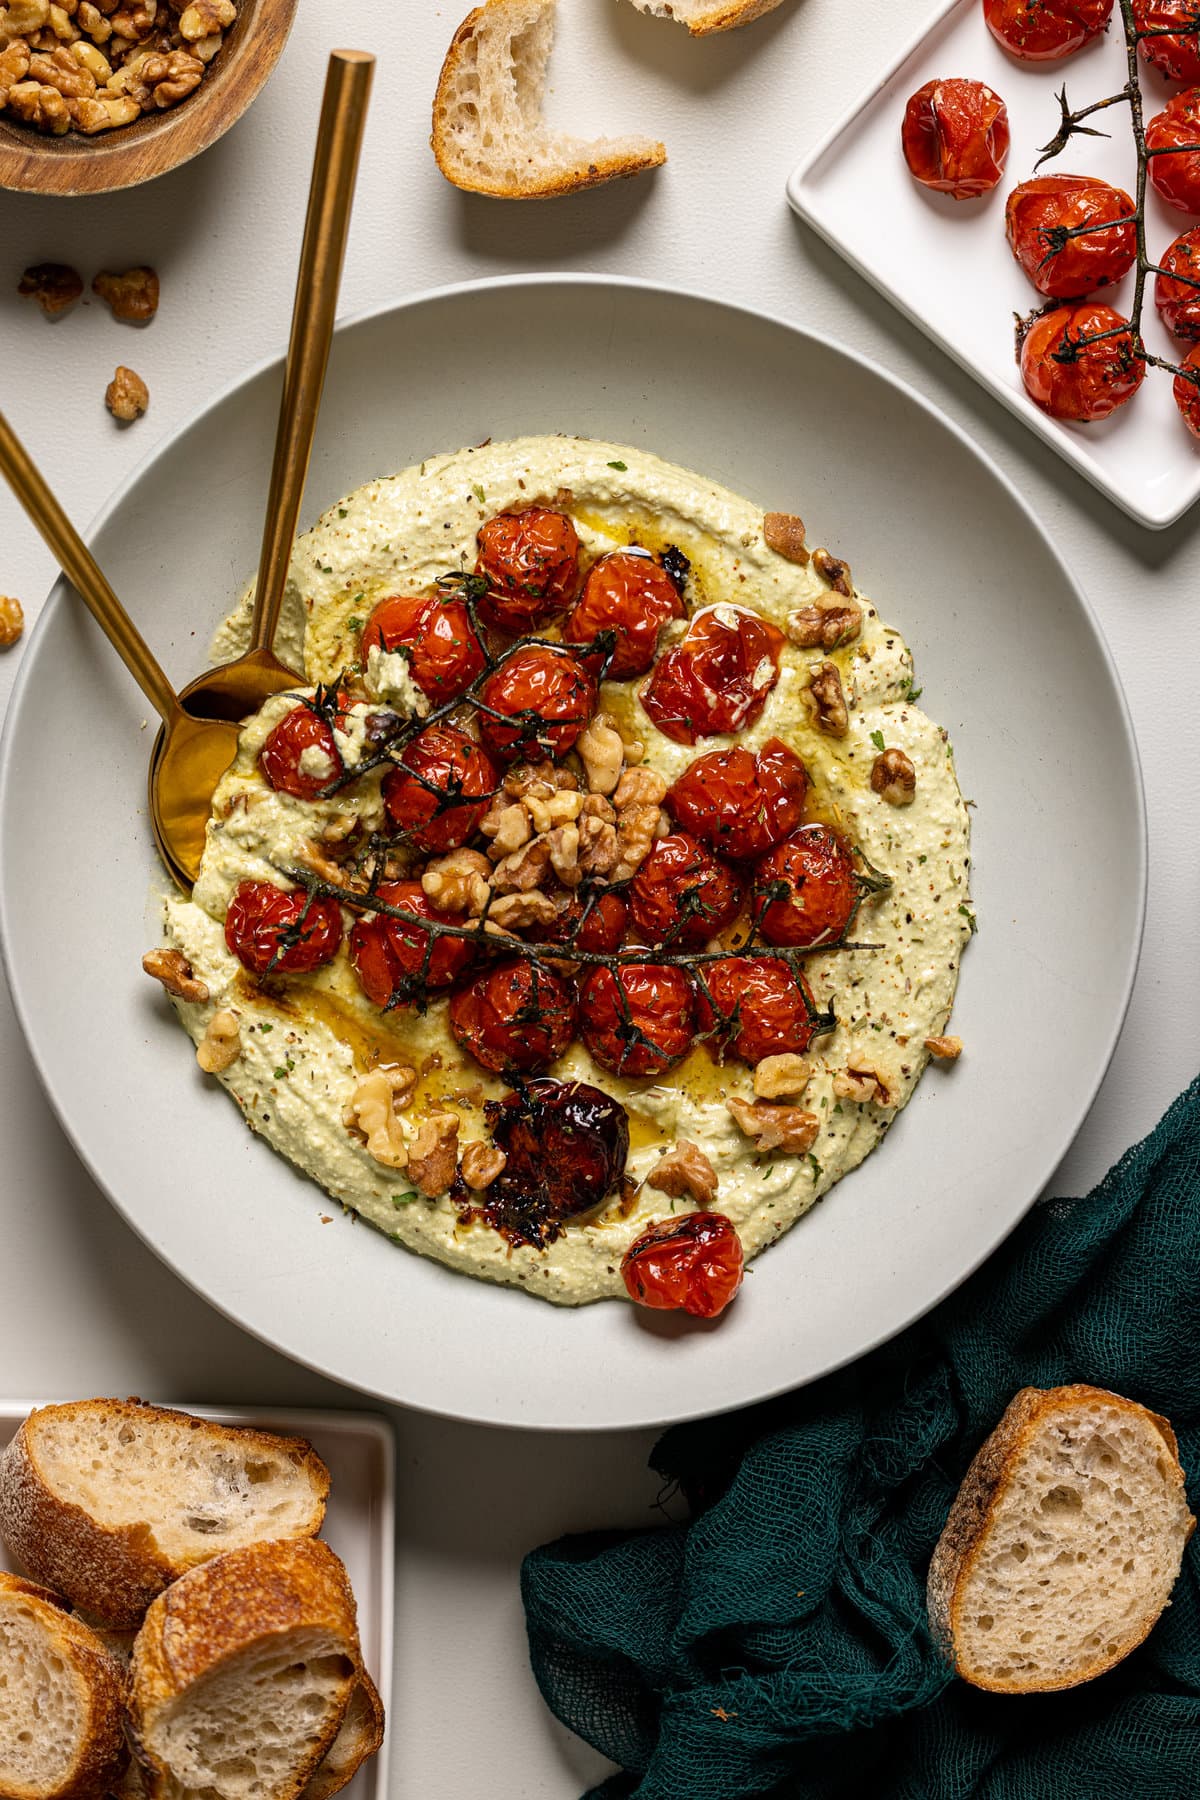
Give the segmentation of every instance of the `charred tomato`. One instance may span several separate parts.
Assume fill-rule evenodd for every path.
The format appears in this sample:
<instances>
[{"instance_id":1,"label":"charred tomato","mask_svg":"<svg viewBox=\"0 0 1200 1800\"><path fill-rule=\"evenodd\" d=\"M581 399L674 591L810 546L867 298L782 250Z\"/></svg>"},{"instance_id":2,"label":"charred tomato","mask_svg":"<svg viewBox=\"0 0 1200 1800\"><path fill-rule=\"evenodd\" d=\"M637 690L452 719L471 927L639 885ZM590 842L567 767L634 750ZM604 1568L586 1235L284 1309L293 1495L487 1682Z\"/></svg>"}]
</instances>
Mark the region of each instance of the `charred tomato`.
<instances>
[{"instance_id":1,"label":"charred tomato","mask_svg":"<svg viewBox=\"0 0 1200 1800\"><path fill-rule=\"evenodd\" d=\"M342 940L342 915L337 901L312 896L302 889L283 890L266 881L242 881L233 892L225 920L224 935L228 949L247 968L257 974L310 972L332 960Z\"/></svg>"},{"instance_id":2,"label":"charred tomato","mask_svg":"<svg viewBox=\"0 0 1200 1800\"><path fill-rule=\"evenodd\" d=\"M1173 97L1163 110L1150 119L1145 128L1149 173L1155 188L1164 201L1184 213L1200 214L1200 148L1200 88L1194 87Z\"/></svg>"},{"instance_id":3,"label":"charred tomato","mask_svg":"<svg viewBox=\"0 0 1200 1800\"><path fill-rule=\"evenodd\" d=\"M345 773L331 725L314 708L301 704L288 711L270 731L259 754L259 766L269 785L275 790L309 801L317 799L326 787Z\"/></svg>"},{"instance_id":4,"label":"charred tomato","mask_svg":"<svg viewBox=\"0 0 1200 1800\"><path fill-rule=\"evenodd\" d=\"M685 973L675 966L647 962L595 967L582 986L579 1005L580 1034L592 1055L604 1069L632 1078L660 1075L680 1061L691 1047L695 1024L694 991Z\"/></svg>"},{"instance_id":5,"label":"charred tomato","mask_svg":"<svg viewBox=\"0 0 1200 1800\"><path fill-rule=\"evenodd\" d=\"M1142 55L1168 79L1184 83L1200 83L1200 0L1133 0L1134 21L1139 32L1152 34L1142 37L1139 45Z\"/></svg>"},{"instance_id":6,"label":"charred tomato","mask_svg":"<svg viewBox=\"0 0 1200 1800\"><path fill-rule=\"evenodd\" d=\"M952 78L930 81L909 98L902 123L902 149L910 172L921 185L959 200L975 198L994 189L1001 179L1010 144L1010 126L1005 102L988 86L977 80Z\"/></svg>"},{"instance_id":7,"label":"charred tomato","mask_svg":"<svg viewBox=\"0 0 1200 1800\"><path fill-rule=\"evenodd\" d=\"M475 949L468 939L442 935L434 941L427 970L422 974L431 934L416 925L380 912L356 922L350 934L350 959L366 996L380 1008L423 1002L425 992L451 985L471 962ZM417 880L382 882L376 892L377 900L420 918L454 926L465 926L468 922L465 914L443 912L434 907Z\"/></svg>"},{"instance_id":8,"label":"charred tomato","mask_svg":"<svg viewBox=\"0 0 1200 1800\"><path fill-rule=\"evenodd\" d=\"M398 765L386 775L380 790L390 824L404 835L410 847L427 854L441 853L464 845L479 825L499 781L499 773L488 754L463 732L443 724L427 727L403 749Z\"/></svg>"},{"instance_id":9,"label":"charred tomato","mask_svg":"<svg viewBox=\"0 0 1200 1800\"><path fill-rule=\"evenodd\" d=\"M478 531L477 574L487 580L487 591L479 604L480 615L487 624L516 636L538 628L565 611L578 589L580 541L571 519L562 511L535 505L493 516Z\"/></svg>"},{"instance_id":10,"label":"charred tomato","mask_svg":"<svg viewBox=\"0 0 1200 1800\"><path fill-rule=\"evenodd\" d=\"M984 16L989 29L1004 48L1021 60L1041 61L1061 59L1075 52L1105 29L1111 16L1114 0L984 0Z\"/></svg>"},{"instance_id":11,"label":"charred tomato","mask_svg":"<svg viewBox=\"0 0 1200 1800\"><path fill-rule=\"evenodd\" d=\"M731 1055L752 1066L769 1056L786 1053L805 1054L818 1031L819 1014L808 984L780 958L745 956L719 960L705 965L696 1003L700 1028L719 1056Z\"/></svg>"},{"instance_id":12,"label":"charred tomato","mask_svg":"<svg viewBox=\"0 0 1200 1800\"><path fill-rule=\"evenodd\" d=\"M616 892L609 890L590 894L572 893L561 898L555 919L548 924L528 929L526 935L534 941L574 948L589 954L610 953L618 949L625 937L628 919L628 907L624 898Z\"/></svg>"},{"instance_id":13,"label":"charred tomato","mask_svg":"<svg viewBox=\"0 0 1200 1800\"><path fill-rule=\"evenodd\" d=\"M566 643L590 644L603 629L615 632L615 646L607 672L609 678L622 681L648 672L656 654L660 630L670 619L682 616L684 609L676 584L657 558L642 550L617 550L599 558L589 570L581 596L561 628Z\"/></svg>"},{"instance_id":14,"label":"charred tomato","mask_svg":"<svg viewBox=\"0 0 1200 1800\"><path fill-rule=\"evenodd\" d=\"M630 915L638 940L657 947L669 942L671 948L700 948L736 917L743 899L741 883L728 867L717 860L701 842L684 832L676 832L655 842L627 889Z\"/></svg>"},{"instance_id":15,"label":"charred tomato","mask_svg":"<svg viewBox=\"0 0 1200 1800\"><path fill-rule=\"evenodd\" d=\"M1173 386L1174 398L1186 426L1193 436L1200 438L1200 344L1189 352L1182 365L1183 372L1176 376Z\"/></svg>"},{"instance_id":16,"label":"charred tomato","mask_svg":"<svg viewBox=\"0 0 1200 1800\"><path fill-rule=\"evenodd\" d=\"M661 732L675 742L694 744L699 737L736 732L756 722L779 675L779 657L785 640L782 631L759 614L727 603L704 608L694 615L681 642L661 657L641 690L642 706Z\"/></svg>"},{"instance_id":17,"label":"charred tomato","mask_svg":"<svg viewBox=\"0 0 1200 1800\"><path fill-rule=\"evenodd\" d=\"M480 691L480 730L489 748L504 762L558 759L567 753L585 728L595 709L598 694L593 677L573 654L543 645L531 645L516 650L490 675Z\"/></svg>"},{"instance_id":18,"label":"charred tomato","mask_svg":"<svg viewBox=\"0 0 1200 1800\"><path fill-rule=\"evenodd\" d=\"M859 898L852 847L840 833L824 823L802 828L757 863L754 880L754 906L763 940L772 945L807 948L838 941L847 929Z\"/></svg>"},{"instance_id":19,"label":"charred tomato","mask_svg":"<svg viewBox=\"0 0 1200 1800\"><path fill-rule=\"evenodd\" d=\"M1006 232L1012 253L1038 292L1053 298L1079 297L1120 280L1135 262L1137 246L1134 202L1127 193L1098 178L1063 174L1037 177L1015 187L1006 204Z\"/></svg>"},{"instance_id":20,"label":"charred tomato","mask_svg":"<svg viewBox=\"0 0 1200 1800\"><path fill-rule=\"evenodd\" d=\"M435 706L458 698L486 668L486 660L464 601L442 595L419 597L394 595L380 600L371 612L361 637L361 659L365 667L372 646L388 653L406 653L414 682Z\"/></svg>"},{"instance_id":21,"label":"charred tomato","mask_svg":"<svg viewBox=\"0 0 1200 1800\"><path fill-rule=\"evenodd\" d=\"M1063 306L1034 318L1024 333L1020 351L1020 369L1026 390L1033 400L1053 417L1088 422L1105 419L1134 396L1144 377L1146 364L1138 352L1127 320L1111 309L1093 301Z\"/></svg>"},{"instance_id":22,"label":"charred tomato","mask_svg":"<svg viewBox=\"0 0 1200 1800\"><path fill-rule=\"evenodd\" d=\"M477 1213L512 1244L542 1246L553 1242L569 1222L595 1211L622 1182L629 1148L628 1116L618 1101L587 1083L540 1077L522 1083L518 1091L486 1104L485 1112L496 1147L505 1154L505 1167L479 1201Z\"/></svg>"},{"instance_id":23,"label":"charred tomato","mask_svg":"<svg viewBox=\"0 0 1200 1800\"><path fill-rule=\"evenodd\" d=\"M572 1038L575 1024L575 1002L572 992L560 977L521 958L486 969L451 997L448 1016L450 1029L457 1042L483 1067L494 1072L540 1072L564 1053Z\"/></svg>"},{"instance_id":24,"label":"charred tomato","mask_svg":"<svg viewBox=\"0 0 1200 1800\"><path fill-rule=\"evenodd\" d=\"M705 753L693 761L667 792L666 804L678 824L722 857L738 860L758 858L786 838L802 819L808 785L807 771L801 759L778 738L771 738L756 754L743 747Z\"/></svg>"},{"instance_id":25,"label":"charred tomato","mask_svg":"<svg viewBox=\"0 0 1200 1800\"><path fill-rule=\"evenodd\" d=\"M1168 330L1181 339L1190 340L1200 339L1200 227L1196 227L1176 238L1162 258L1155 286L1155 300L1157 308Z\"/></svg>"},{"instance_id":26,"label":"charred tomato","mask_svg":"<svg viewBox=\"0 0 1200 1800\"><path fill-rule=\"evenodd\" d=\"M656 1222L633 1242L622 1261L622 1273L629 1296L638 1304L656 1310L682 1311L699 1318L715 1318L726 1308L741 1286L745 1266L739 1237L730 1220L722 1214L699 1212Z\"/></svg>"}]
</instances>

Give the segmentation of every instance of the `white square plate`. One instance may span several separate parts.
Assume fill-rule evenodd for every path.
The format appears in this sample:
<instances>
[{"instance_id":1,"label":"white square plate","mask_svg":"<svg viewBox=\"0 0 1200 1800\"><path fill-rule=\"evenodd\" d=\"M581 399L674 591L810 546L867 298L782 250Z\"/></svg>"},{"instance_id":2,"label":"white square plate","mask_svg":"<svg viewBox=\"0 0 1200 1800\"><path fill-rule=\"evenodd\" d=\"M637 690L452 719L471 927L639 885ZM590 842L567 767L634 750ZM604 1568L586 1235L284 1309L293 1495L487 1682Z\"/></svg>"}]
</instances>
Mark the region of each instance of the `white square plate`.
<instances>
[{"instance_id":1,"label":"white square plate","mask_svg":"<svg viewBox=\"0 0 1200 1800\"><path fill-rule=\"evenodd\" d=\"M981 0L944 0L936 14L888 74L793 172L787 191L794 210L910 318L1101 490L1139 522L1157 530L1170 525L1200 497L1200 444L1185 430L1172 397L1172 377L1151 368L1137 396L1105 423L1087 425L1053 420L1027 399L1014 358L1013 318L1044 304L1010 254L1004 231L1005 195L1033 174L1037 156L1059 127L1057 92L1065 82L1074 108L1117 92L1125 84L1125 44L1117 17L1106 36L1061 63L1022 63L1006 55L984 24ZM1004 98L1009 111L1013 140L1002 183L989 197L960 203L922 188L909 174L899 144L906 99L930 79L949 76L982 79ZM1137 161L1126 108L1115 107L1089 122L1113 133L1111 138L1077 138L1040 172L1092 173L1133 192ZM1147 197L1149 248L1156 258L1194 221L1166 206L1152 190ZM1158 318L1150 289L1142 321L1147 349L1179 359L1181 352ZM1162 108L1171 92L1151 68L1142 71L1147 118ZM1101 297L1127 315L1133 286L1132 274Z\"/></svg>"},{"instance_id":2,"label":"white square plate","mask_svg":"<svg viewBox=\"0 0 1200 1800\"><path fill-rule=\"evenodd\" d=\"M275 1431L309 1439L330 1470L331 1488L322 1536L345 1564L357 1602L359 1630L364 1662L389 1709L392 1683L394 1580L395 1448L392 1426L380 1415L345 1412L277 1409L216 1409L192 1405L181 1410L224 1424ZM388 1743L342 1791L346 1800L387 1800ZM5 1448L33 1407L46 1401L0 1401L0 1450ZM18 1568L0 1541L0 1570Z\"/></svg>"}]
</instances>

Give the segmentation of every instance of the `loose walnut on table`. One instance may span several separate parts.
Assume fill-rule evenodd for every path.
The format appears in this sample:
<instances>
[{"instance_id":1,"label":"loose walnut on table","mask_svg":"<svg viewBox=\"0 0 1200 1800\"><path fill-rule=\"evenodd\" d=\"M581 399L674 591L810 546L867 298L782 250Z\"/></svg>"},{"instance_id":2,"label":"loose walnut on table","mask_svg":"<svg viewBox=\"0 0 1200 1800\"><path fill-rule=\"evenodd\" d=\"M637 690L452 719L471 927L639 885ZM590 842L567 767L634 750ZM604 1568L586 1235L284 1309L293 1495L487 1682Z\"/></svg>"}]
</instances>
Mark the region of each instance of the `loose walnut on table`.
<instances>
[{"instance_id":1,"label":"loose walnut on table","mask_svg":"<svg viewBox=\"0 0 1200 1800\"><path fill-rule=\"evenodd\" d=\"M0 648L7 649L16 644L22 635L24 628L24 615L22 606L18 600L10 596L0 596Z\"/></svg>"},{"instance_id":2,"label":"loose walnut on table","mask_svg":"<svg viewBox=\"0 0 1200 1800\"><path fill-rule=\"evenodd\" d=\"M133 422L144 414L149 404L149 393L145 382L133 369L118 364L113 379L106 389L105 402L112 416L123 423Z\"/></svg>"},{"instance_id":3,"label":"loose walnut on table","mask_svg":"<svg viewBox=\"0 0 1200 1800\"><path fill-rule=\"evenodd\" d=\"M97 274L92 283L92 291L108 303L115 319L125 322L143 323L154 317L158 309L160 294L159 278L154 268L140 266L121 272L103 271Z\"/></svg>"}]
</instances>

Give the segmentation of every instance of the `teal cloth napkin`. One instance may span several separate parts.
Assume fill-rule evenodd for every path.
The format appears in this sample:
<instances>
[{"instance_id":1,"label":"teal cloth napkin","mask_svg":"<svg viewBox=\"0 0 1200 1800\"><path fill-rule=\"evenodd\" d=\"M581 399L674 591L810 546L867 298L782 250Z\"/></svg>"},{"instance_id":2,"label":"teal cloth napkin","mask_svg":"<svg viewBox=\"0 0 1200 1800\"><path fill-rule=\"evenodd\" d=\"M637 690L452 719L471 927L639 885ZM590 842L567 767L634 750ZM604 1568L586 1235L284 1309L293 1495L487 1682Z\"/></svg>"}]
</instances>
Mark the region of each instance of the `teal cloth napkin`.
<instances>
[{"instance_id":1,"label":"teal cloth napkin","mask_svg":"<svg viewBox=\"0 0 1200 1800\"><path fill-rule=\"evenodd\" d=\"M925 1800L1182 1800L1200 1794L1200 1532L1192 1540L1171 1605L1145 1645L1106 1677L1059 1695L1008 1697L984 1694L951 1679L929 1636L923 1591L929 1559L969 1460L1018 1388L1084 1381L1111 1388L1163 1413L1175 1424L1195 1506L1200 1486L1200 1079L1086 1199L1037 1205L1001 1250L952 1298L897 1340L814 1386L749 1411L669 1430L653 1451L652 1466L690 1502L690 1522L630 1534L569 1538L531 1553L521 1575L534 1673L549 1705L563 1722L623 1768L588 1800L858 1800L859 1795Z\"/></svg>"}]
</instances>

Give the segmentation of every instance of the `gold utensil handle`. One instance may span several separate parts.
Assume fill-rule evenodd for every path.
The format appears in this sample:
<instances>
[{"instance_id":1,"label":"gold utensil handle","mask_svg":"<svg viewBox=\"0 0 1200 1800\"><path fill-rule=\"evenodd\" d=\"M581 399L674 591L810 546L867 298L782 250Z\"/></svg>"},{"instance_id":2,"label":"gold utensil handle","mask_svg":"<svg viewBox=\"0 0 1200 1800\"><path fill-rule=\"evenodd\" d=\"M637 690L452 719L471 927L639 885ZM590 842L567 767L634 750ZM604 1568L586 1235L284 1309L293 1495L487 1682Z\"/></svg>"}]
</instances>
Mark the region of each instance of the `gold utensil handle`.
<instances>
[{"instance_id":1,"label":"gold utensil handle","mask_svg":"<svg viewBox=\"0 0 1200 1800\"><path fill-rule=\"evenodd\" d=\"M261 551L251 635L251 650L272 649L307 474L332 338L354 189L375 58L364 51L336 50L331 53L318 132Z\"/></svg>"},{"instance_id":2,"label":"gold utensil handle","mask_svg":"<svg viewBox=\"0 0 1200 1800\"><path fill-rule=\"evenodd\" d=\"M166 722L178 712L178 702L168 679L8 421L0 413L0 470L64 572L152 705Z\"/></svg>"}]
</instances>

